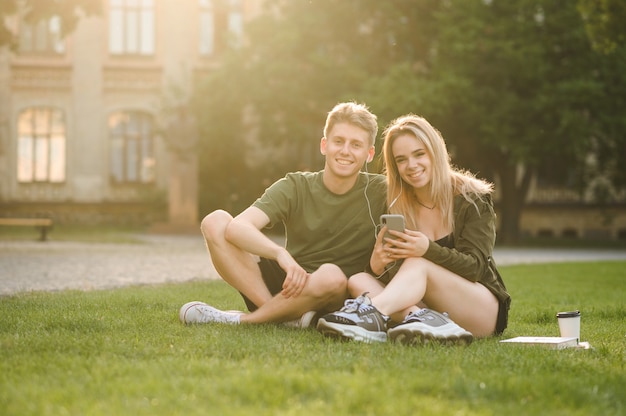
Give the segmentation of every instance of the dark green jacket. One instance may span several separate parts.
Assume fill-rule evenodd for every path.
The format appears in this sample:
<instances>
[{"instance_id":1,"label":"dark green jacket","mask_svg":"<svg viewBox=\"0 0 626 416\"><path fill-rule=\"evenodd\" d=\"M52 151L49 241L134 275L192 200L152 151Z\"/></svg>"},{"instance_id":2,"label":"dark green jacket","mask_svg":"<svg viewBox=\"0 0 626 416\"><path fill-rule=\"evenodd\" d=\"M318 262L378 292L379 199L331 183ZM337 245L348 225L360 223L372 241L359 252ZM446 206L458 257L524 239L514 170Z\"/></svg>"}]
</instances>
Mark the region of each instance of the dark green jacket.
<instances>
[{"instance_id":1,"label":"dark green jacket","mask_svg":"<svg viewBox=\"0 0 626 416\"><path fill-rule=\"evenodd\" d=\"M488 288L497 298L501 304L505 304L508 310L510 302L510 296L492 258L496 237L496 217L491 199L487 196L484 201L476 200L476 206L468 202L463 196L459 195L454 198L454 220L455 228L453 234L454 248L443 247L432 241L423 257L439 265L472 282L479 282Z\"/></svg>"}]
</instances>

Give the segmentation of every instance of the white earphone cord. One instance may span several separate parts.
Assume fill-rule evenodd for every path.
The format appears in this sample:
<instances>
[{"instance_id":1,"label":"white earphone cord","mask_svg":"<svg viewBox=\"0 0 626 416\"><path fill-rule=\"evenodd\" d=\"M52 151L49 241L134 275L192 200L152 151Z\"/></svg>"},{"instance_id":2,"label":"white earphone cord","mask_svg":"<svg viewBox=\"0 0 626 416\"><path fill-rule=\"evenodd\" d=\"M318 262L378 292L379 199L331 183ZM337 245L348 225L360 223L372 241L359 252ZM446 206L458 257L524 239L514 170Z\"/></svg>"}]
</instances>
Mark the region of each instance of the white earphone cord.
<instances>
[{"instance_id":1,"label":"white earphone cord","mask_svg":"<svg viewBox=\"0 0 626 416\"><path fill-rule=\"evenodd\" d=\"M374 220L369 199L367 195L367 191L369 184L369 175L367 169L367 161L365 165L366 180L366 184L364 190L364 196L367 202L369 216L374 227L374 237L376 240L377 236L378 226ZM379 279L396 264L396 261L393 261L386 266L381 274L377 276L373 276L377 279ZM392 202L389 207L393 206L400 196L402 192L402 181L401 183L401 187L400 191L398 195Z\"/></svg>"},{"instance_id":2,"label":"white earphone cord","mask_svg":"<svg viewBox=\"0 0 626 416\"><path fill-rule=\"evenodd\" d=\"M367 194L367 192L369 184L369 174L367 168L367 162L365 162L366 184L364 190L364 196L366 200L369 216L374 228L374 237L376 240L377 236L377 225L373 218L373 216L371 208L371 204Z\"/></svg>"}]
</instances>

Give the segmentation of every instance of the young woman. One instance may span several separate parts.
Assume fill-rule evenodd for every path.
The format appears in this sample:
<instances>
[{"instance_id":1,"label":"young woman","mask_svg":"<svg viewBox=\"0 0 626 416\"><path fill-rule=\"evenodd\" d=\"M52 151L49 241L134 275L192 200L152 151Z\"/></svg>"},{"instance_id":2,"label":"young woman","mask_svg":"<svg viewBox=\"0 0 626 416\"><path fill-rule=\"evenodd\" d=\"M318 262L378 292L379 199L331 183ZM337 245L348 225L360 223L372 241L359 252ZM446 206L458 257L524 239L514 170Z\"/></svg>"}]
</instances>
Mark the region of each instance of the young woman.
<instances>
[{"instance_id":1,"label":"young woman","mask_svg":"<svg viewBox=\"0 0 626 416\"><path fill-rule=\"evenodd\" d=\"M392 340L404 343L426 342L430 340L471 342L473 338L502 333L507 325L510 297L492 259L496 233L496 220L491 197L493 185L477 178L470 173L452 167L445 143L440 133L423 118L415 115L406 115L395 120L385 129L383 153L387 173L389 212L404 215L406 227L405 232L388 231L395 238L384 238L387 226L380 231L366 272L353 275L348 281L348 290L355 299L348 299L341 310L324 316L318 322L317 329L325 335L370 342ZM392 327L391 322L400 323Z\"/></svg>"}]
</instances>

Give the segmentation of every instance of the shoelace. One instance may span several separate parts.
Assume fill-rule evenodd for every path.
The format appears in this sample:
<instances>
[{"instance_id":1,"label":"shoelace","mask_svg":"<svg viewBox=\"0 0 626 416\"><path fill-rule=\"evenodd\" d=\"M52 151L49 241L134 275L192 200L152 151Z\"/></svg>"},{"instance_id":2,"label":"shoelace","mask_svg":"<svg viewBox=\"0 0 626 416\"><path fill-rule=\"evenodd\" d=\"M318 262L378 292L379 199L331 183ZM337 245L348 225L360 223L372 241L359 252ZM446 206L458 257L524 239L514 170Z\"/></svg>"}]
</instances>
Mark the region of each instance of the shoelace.
<instances>
[{"instance_id":1,"label":"shoelace","mask_svg":"<svg viewBox=\"0 0 626 416\"><path fill-rule=\"evenodd\" d=\"M406 316L405 321L407 321L411 319L415 319L419 321L423 321L423 318L421 318L421 315L425 314L427 311L426 309L419 309L421 310L414 312L416 311L411 312Z\"/></svg>"},{"instance_id":2,"label":"shoelace","mask_svg":"<svg viewBox=\"0 0 626 416\"><path fill-rule=\"evenodd\" d=\"M365 294L360 296L355 299L349 299L345 300L344 305L341 309L342 312L354 312L358 311L361 307L362 306L366 307L370 305L365 303L366 297L365 299Z\"/></svg>"},{"instance_id":3,"label":"shoelace","mask_svg":"<svg viewBox=\"0 0 626 416\"><path fill-rule=\"evenodd\" d=\"M422 315L426 314L431 311L428 309L420 309L419 311L415 312L410 312L404 320L415 319L421 322L425 321L425 319L421 317ZM448 313L443 311L442 315L447 318L448 318Z\"/></svg>"}]
</instances>

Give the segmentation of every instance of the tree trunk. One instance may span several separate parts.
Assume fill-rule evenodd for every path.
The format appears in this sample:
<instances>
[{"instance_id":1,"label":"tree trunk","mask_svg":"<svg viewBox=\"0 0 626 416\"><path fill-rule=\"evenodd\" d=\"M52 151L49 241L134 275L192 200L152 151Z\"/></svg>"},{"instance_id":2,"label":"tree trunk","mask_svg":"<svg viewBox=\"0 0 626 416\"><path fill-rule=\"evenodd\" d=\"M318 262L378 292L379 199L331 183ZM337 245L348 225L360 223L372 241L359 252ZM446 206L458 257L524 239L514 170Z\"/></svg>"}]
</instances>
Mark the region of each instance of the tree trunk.
<instances>
[{"instance_id":1,"label":"tree trunk","mask_svg":"<svg viewBox=\"0 0 626 416\"><path fill-rule=\"evenodd\" d=\"M508 244L515 244L519 242L520 238L520 227L521 215L533 173L531 169L523 169L521 173L517 166L502 154L501 163L498 163L497 171L500 178L500 191L501 197L499 205L500 219L500 227L498 235L498 239L499 243Z\"/></svg>"}]
</instances>

